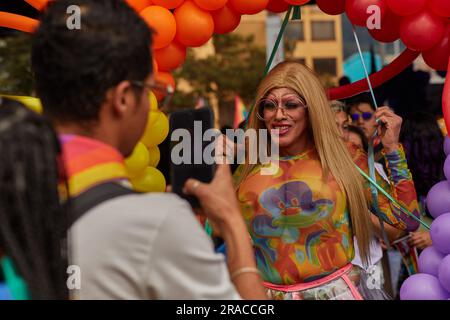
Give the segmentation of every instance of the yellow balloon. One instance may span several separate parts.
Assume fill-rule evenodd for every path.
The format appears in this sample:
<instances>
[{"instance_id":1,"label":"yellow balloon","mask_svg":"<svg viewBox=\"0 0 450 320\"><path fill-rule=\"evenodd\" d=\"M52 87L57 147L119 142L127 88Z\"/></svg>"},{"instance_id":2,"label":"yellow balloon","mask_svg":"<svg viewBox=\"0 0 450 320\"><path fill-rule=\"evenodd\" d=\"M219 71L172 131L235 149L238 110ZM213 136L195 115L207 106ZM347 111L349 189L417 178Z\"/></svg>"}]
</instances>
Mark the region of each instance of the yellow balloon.
<instances>
[{"instance_id":1,"label":"yellow balloon","mask_svg":"<svg viewBox=\"0 0 450 320\"><path fill-rule=\"evenodd\" d=\"M158 102L156 97L154 93L150 91L149 95L150 103L150 110L153 111L159 111L158 106Z\"/></svg>"},{"instance_id":2,"label":"yellow balloon","mask_svg":"<svg viewBox=\"0 0 450 320\"><path fill-rule=\"evenodd\" d=\"M27 107L33 111L37 113L42 114L43 110L42 105L40 99L32 97L24 96L0 95L3 97L8 98L12 100L15 100L23 104Z\"/></svg>"},{"instance_id":3,"label":"yellow balloon","mask_svg":"<svg viewBox=\"0 0 450 320\"><path fill-rule=\"evenodd\" d=\"M130 157L128 157L125 161L126 168L128 173L130 177L136 177L142 174L145 170L149 164L149 153L147 147L143 143L139 142L136 146L132 153Z\"/></svg>"},{"instance_id":4,"label":"yellow balloon","mask_svg":"<svg viewBox=\"0 0 450 320\"><path fill-rule=\"evenodd\" d=\"M136 191L141 192L165 192L166 186L166 181L163 174L155 168L151 167L146 167L144 174L138 177L131 180L133 186Z\"/></svg>"},{"instance_id":5,"label":"yellow balloon","mask_svg":"<svg viewBox=\"0 0 450 320\"><path fill-rule=\"evenodd\" d=\"M157 146L153 146L148 149L149 157L150 161L149 162L149 166L152 167L157 167L159 163L160 159L160 151L158 147Z\"/></svg>"},{"instance_id":6,"label":"yellow balloon","mask_svg":"<svg viewBox=\"0 0 450 320\"><path fill-rule=\"evenodd\" d=\"M154 124L152 125L147 124L143 137L142 136L141 141L149 148L160 144L164 141L167 136L169 132L169 121L166 115L162 112L158 112L157 118Z\"/></svg>"},{"instance_id":7,"label":"yellow balloon","mask_svg":"<svg viewBox=\"0 0 450 320\"><path fill-rule=\"evenodd\" d=\"M156 97L154 93L150 91L149 95L150 105L150 109L148 114L147 127L150 127L154 125L158 117L160 111L158 107L158 102Z\"/></svg>"}]
</instances>

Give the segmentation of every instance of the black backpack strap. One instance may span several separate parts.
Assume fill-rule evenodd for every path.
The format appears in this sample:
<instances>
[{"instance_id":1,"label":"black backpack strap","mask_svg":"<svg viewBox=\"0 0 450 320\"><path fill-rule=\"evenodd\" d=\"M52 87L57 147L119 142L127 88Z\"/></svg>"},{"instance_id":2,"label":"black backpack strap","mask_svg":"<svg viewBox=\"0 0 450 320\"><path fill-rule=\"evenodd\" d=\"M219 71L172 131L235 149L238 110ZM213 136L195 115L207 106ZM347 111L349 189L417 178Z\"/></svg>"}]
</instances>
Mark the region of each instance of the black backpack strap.
<instances>
[{"instance_id":1,"label":"black backpack strap","mask_svg":"<svg viewBox=\"0 0 450 320\"><path fill-rule=\"evenodd\" d=\"M94 207L102 203L107 201L121 196L133 194L137 194L138 193L118 183L114 182L108 182L96 186L82 193L76 197L71 199L70 202L69 228L81 217L87 212Z\"/></svg>"}]
</instances>

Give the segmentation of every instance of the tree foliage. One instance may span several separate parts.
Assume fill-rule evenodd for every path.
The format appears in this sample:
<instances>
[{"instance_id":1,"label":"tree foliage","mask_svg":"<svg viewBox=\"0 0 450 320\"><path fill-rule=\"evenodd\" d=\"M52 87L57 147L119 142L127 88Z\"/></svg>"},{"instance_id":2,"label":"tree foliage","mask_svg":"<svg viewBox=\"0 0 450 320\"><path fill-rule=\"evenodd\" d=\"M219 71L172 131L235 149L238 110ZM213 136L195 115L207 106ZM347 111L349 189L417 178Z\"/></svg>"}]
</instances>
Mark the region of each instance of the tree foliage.
<instances>
[{"instance_id":1,"label":"tree foliage","mask_svg":"<svg viewBox=\"0 0 450 320\"><path fill-rule=\"evenodd\" d=\"M0 93L7 94L32 96L33 92L33 77L31 71L30 59L31 51L31 37L26 34L17 32L11 35L11 36L0 38Z\"/></svg>"},{"instance_id":2,"label":"tree foliage","mask_svg":"<svg viewBox=\"0 0 450 320\"><path fill-rule=\"evenodd\" d=\"M187 93L178 91L174 99L173 107L187 107L186 104L191 102L193 98L198 96L207 97L213 93L217 98L221 109L226 108L230 108L230 101L233 101L235 94L239 95L248 106L255 97L257 88L263 77L266 59L266 55L265 48L254 43L253 36L244 37L238 34L228 34L214 36L214 44L215 54L202 59L196 58L193 52L189 51L186 61L181 69L178 70L175 75L177 79L182 79L187 80L192 88L192 92Z\"/></svg>"}]
</instances>

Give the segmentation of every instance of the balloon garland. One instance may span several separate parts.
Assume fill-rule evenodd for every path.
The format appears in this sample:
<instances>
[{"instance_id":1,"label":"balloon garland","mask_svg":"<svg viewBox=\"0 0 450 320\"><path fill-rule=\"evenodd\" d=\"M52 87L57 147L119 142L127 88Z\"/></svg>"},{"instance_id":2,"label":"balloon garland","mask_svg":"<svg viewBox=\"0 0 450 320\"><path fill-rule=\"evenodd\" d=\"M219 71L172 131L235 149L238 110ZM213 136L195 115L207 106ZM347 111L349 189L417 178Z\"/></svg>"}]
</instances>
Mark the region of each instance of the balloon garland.
<instances>
[{"instance_id":1,"label":"balloon garland","mask_svg":"<svg viewBox=\"0 0 450 320\"><path fill-rule=\"evenodd\" d=\"M275 13L290 12L293 7L308 4L308 0L126 0L155 31L154 43L156 79L160 82L175 88L175 81L170 73L184 63L187 48L202 46L215 34L231 33L240 23L241 15L258 13L266 9ZM369 6L377 6L382 28L369 30L372 37L381 42L391 42L401 39L407 49L390 64L370 77L373 87L377 87L395 76L408 66L421 54L430 67L439 71L446 70L450 71L450 0L316 0L318 6L325 14L338 15L345 12L353 25L365 27L370 16L368 10ZM430 190L427 199L427 207L435 219L431 226L431 236L434 245L424 250L419 257L419 268L421 273L409 277L403 284L400 294L402 299L450 299L450 200L450 137L446 137L444 147L447 157L444 170L447 180L439 183ZM130 158L126 159L126 166L134 187L141 192L165 191L165 179L156 168L160 158L158 146L168 135L168 119L158 108L157 100L164 99L164 94L155 92L157 96L151 95L151 109L146 131ZM37 20L5 12L0 12L0 27L6 27L30 33L34 31L38 24ZM368 80L364 79L351 84L328 90L329 99L343 99L368 90ZM450 81L447 77L443 95L443 111L447 131L450 132ZM39 113L42 108L38 99L27 97L10 97L22 102ZM49 0L24 0L38 10L44 10Z\"/></svg>"}]
</instances>

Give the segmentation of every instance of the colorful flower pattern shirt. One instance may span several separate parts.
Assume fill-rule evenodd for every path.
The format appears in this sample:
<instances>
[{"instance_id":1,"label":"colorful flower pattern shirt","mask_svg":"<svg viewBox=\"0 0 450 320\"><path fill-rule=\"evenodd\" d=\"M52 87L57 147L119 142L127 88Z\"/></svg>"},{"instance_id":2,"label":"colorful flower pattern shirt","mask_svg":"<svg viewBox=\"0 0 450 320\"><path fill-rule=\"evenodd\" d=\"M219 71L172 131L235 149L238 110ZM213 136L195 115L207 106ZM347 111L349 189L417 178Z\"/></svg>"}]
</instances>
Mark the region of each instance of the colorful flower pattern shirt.
<instances>
[{"instance_id":1,"label":"colorful flower pattern shirt","mask_svg":"<svg viewBox=\"0 0 450 320\"><path fill-rule=\"evenodd\" d=\"M295 157L280 158L276 175L260 175L261 166L257 166L240 186L238 190L238 197L245 220L254 245L257 264L265 281L277 284L288 285L312 281L324 277L351 262L354 256L353 235L346 197L330 173L327 180L323 179L321 164L316 150L312 149ZM391 185L377 175L377 183L386 190L401 204L418 217L419 213L415 190L410 171L408 170L403 148L393 153L384 155L388 168ZM384 195L378 195L378 201L383 220L397 228L405 230L415 230L418 226L417 222L397 208ZM368 174L368 163L366 154L352 145L348 146L355 163ZM371 202L370 184L365 180L366 198Z\"/></svg>"}]
</instances>

